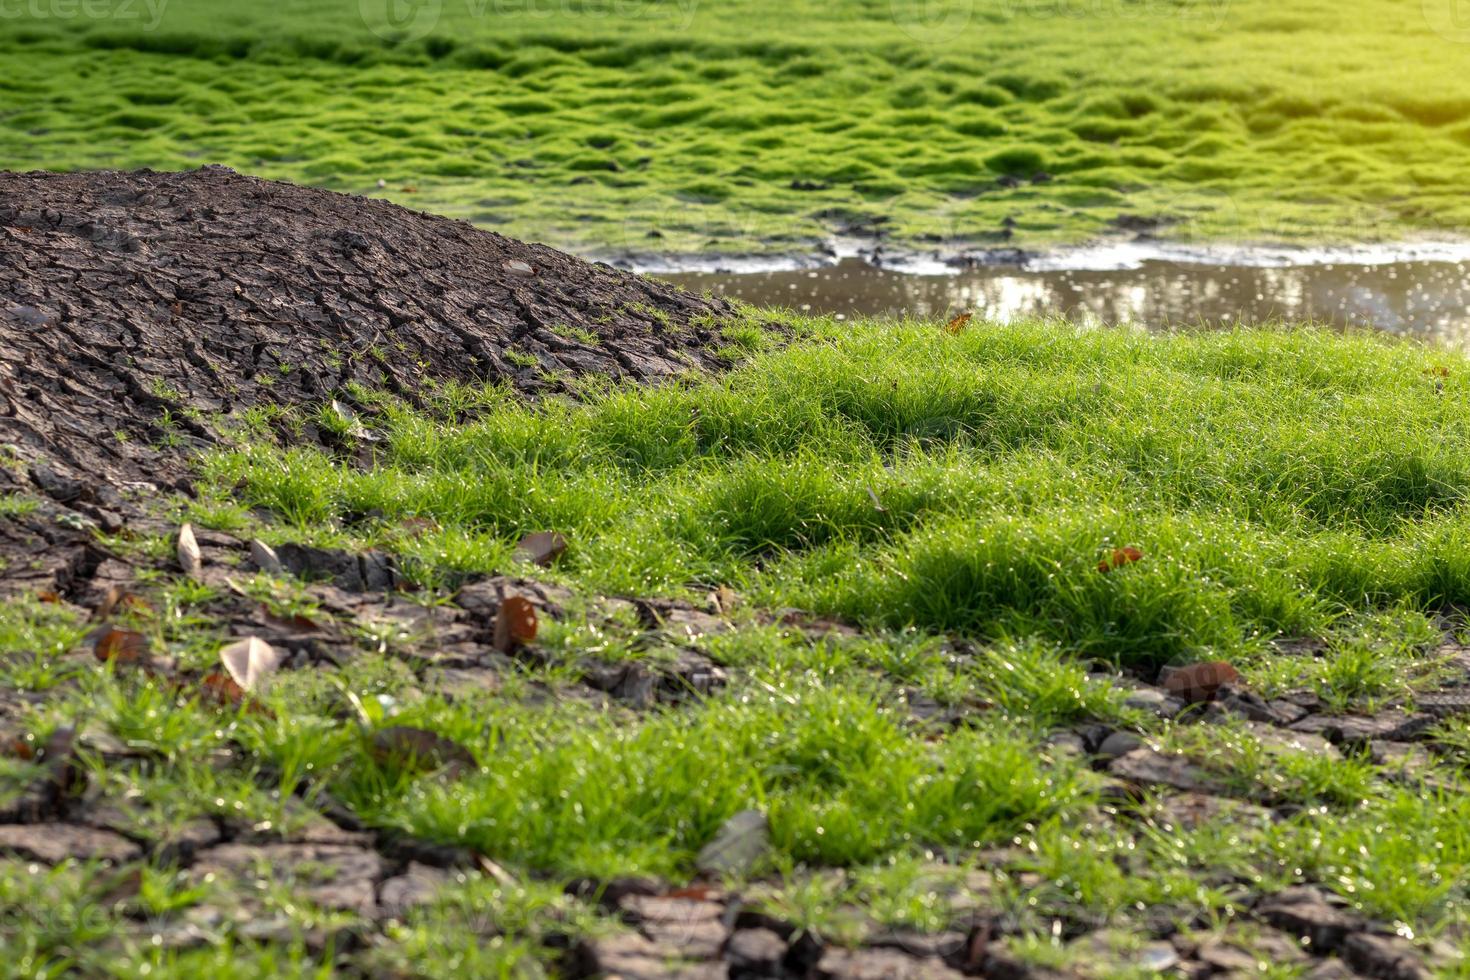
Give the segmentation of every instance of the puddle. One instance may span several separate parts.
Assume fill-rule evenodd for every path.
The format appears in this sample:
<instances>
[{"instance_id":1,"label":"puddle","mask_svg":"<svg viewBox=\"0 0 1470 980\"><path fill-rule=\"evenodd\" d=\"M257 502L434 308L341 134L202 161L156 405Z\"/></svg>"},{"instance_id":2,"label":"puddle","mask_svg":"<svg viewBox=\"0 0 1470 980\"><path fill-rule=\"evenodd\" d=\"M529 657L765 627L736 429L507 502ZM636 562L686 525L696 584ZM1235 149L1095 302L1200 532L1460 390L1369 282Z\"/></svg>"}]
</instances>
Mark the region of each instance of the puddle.
<instances>
[{"instance_id":1,"label":"puddle","mask_svg":"<svg viewBox=\"0 0 1470 980\"><path fill-rule=\"evenodd\" d=\"M1345 327L1369 327L1463 347L1470 336L1470 256L1461 251L1431 251L1399 259L1359 252L1295 254L1250 252L1206 261L1146 254L1100 256L1077 253L1027 258L1024 265L989 266L958 272L941 272L942 265L885 270L853 256L819 268L729 272L654 272L658 276L693 290L737 298L756 305L848 316L895 314L935 317L966 311L999 321L1038 316L1062 316L1093 324L1136 324L1156 328L1210 326L1236 322L1255 323L1272 320L1313 321Z\"/></svg>"}]
</instances>

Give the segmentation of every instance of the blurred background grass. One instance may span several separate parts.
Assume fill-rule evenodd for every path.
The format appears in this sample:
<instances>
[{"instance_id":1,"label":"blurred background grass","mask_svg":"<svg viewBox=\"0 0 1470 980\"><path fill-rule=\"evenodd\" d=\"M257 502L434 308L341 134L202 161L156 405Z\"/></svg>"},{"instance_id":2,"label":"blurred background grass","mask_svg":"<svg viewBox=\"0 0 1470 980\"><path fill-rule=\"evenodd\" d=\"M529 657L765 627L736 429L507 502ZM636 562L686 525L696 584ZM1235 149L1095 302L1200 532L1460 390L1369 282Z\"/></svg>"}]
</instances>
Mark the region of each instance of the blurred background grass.
<instances>
[{"instance_id":1,"label":"blurred background grass","mask_svg":"<svg viewBox=\"0 0 1470 980\"><path fill-rule=\"evenodd\" d=\"M1448 1L1186 0L848 0L844 3L656 0L302 0L286 4L192 0L31 0L6 5L0 25L0 165L7 168L186 167L219 162L265 176L384 196L585 253L801 251L828 234L885 232L896 243L924 246L1049 245L1142 226L1184 239L1359 240L1454 234L1470 214L1470 28L1461 28Z\"/></svg>"}]
</instances>

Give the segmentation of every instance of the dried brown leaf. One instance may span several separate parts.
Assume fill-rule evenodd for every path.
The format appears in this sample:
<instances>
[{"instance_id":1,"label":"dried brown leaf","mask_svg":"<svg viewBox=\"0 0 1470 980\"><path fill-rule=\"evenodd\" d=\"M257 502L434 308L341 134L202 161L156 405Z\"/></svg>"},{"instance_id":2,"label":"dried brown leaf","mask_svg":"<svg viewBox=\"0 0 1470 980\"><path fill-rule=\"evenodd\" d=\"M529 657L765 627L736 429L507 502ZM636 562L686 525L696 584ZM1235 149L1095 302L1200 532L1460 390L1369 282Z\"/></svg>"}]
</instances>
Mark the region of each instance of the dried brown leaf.
<instances>
[{"instance_id":1,"label":"dried brown leaf","mask_svg":"<svg viewBox=\"0 0 1470 980\"><path fill-rule=\"evenodd\" d=\"M259 609L260 617L267 625L290 632L299 633L319 632L323 628L314 620L300 613L294 613L287 615L280 615L273 612L266 604L262 603Z\"/></svg>"},{"instance_id":2,"label":"dried brown leaf","mask_svg":"<svg viewBox=\"0 0 1470 980\"><path fill-rule=\"evenodd\" d=\"M1194 664L1169 670L1161 681L1169 693L1189 703L1197 703L1211 700L1222 685L1234 683L1240 679L1239 671L1227 661L1213 661Z\"/></svg>"},{"instance_id":3,"label":"dried brown leaf","mask_svg":"<svg viewBox=\"0 0 1470 980\"><path fill-rule=\"evenodd\" d=\"M94 638L93 652L97 660L121 665L150 667L149 639L141 633L109 626L98 631Z\"/></svg>"},{"instance_id":4,"label":"dried brown leaf","mask_svg":"<svg viewBox=\"0 0 1470 980\"><path fill-rule=\"evenodd\" d=\"M283 574L283 567L277 554L269 545L257 539L251 541L249 546L251 562L259 571L273 575Z\"/></svg>"},{"instance_id":5,"label":"dried brown leaf","mask_svg":"<svg viewBox=\"0 0 1470 980\"><path fill-rule=\"evenodd\" d=\"M258 637L251 636L225 646L219 652L220 661L232 680L246 691L257 691L268 676L278 669L284 658L283 654Z\"/></svg>"},{"instance_id":6,"label":"dried brown leaf","mask_svg":"<svg viewBox=\"0 0 1470 980\"><path fill-rule=\"evenodd\" d=\"M527 534L521 538L514 555L515 560L532 563L542 567L551 564L564 553L567 547L567 539L562 535L553 531L541 531Z\"/></svg>"},{"instance_id":7,"label":"dried brown leaf","mask_svg":"<svg viewBox=\"0 0 1470 980\"><path fill-rule=\"evenodd\" d=\"M503 887L510 888L518 887L519 883L515 876L499 864L482 854L477 853L475 857L477 865L482 872Z\"/></svg>"},{"instance_id":8,"label":"dried brown leaf","mask_svg":"<svg viewBox=\"0 0 1470 980\"><path fill-rule=\"evenodd\" d=\"M460 775L478 769L478 763L470 752L458 743L430 731L408 726L392 726L374 731L369 746L370 755L380 764L416 771L443 769Z\"/></svg>"},{"instance_id":9,"label":"dried brown leaf","mask_svg":"<svg viewBox=\"0 0 1470 980\"><path fill-rule=\"evenodd\" d=\"M274 717L273 713L256 699L230 676L219 671L213 671L203 676L200 680L199 692L201 700L225 707L243 708L247 711L269 717Z\"/></svg>"},{"instance_id":10,"label":"dried brown leaf","mask_svg":"<svg viewBox=\"0 0 1470 980\"><path fill-rule=\"evenodd\" d=\"M147 613L151 608L146 601L128 590L125 586L115 583L109 587L94 611L93 618L99 620L106 619L120 609Z\"/></svg>"},{"instance_id":11,"label":"dried brown leaf","mask_svg":"<svg viewBox=\"0 0 1470 980\"><path fill-rule=\"evenodd\" d=\"M179 528L176 544L176 553L179 564L185 574L192 579L199 580L202 576L202 554L190 523L184 523Z\"/></svg>"},{"instance_id":12,"label":"dried brown leaf","mask_svg":"<svg viewBox=\"0 0 1470 980\"><path fill-rule=\"evenodd\" d=\"M1125 546L1114 549L1103 559L1098 564L1098 571L1107 572L1138 561L1144 557L1141 550L1133 546Z\"/></svg>"},{"instance_id":13,"label":"dried brown leaf","mask_svg":"<svg viewBox=\"0 0 1470 980\"><path fill-rule=\"evenodd\" d=\"M497 611L494 624L493 646L502 653L511 654L518 646L531 642L537 634L537 618L534 606L523 596L513 595L505 598Z\"/></svg>"},{"instance_id":14,"label":"dried brown leaf","mask_svg":"<svg viewBox=\"0 0 1470 980\"><path fill-rule=\"evenodd\" d=\"M948 321L945 327L946 332L952 335L956 335L960 333L973 317L973 313L969 312L965 312L957 315Z\"/></svg>"}]
</instances>

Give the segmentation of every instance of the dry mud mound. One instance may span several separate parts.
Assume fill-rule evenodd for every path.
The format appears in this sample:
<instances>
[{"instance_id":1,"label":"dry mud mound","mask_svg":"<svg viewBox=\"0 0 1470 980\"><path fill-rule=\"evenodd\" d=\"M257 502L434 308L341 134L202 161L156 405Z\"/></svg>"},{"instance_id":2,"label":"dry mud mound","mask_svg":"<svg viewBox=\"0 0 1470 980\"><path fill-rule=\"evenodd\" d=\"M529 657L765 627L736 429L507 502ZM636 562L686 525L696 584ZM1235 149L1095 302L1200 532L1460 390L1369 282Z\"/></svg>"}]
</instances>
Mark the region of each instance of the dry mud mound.
<instances>
[{"instance_id":1,"label":"dry mud mound","mask_svg":"<svg viewBox=\"0 0 1470 980\"><path fill-rule=\"evenodd\" d=\"M591 372L650 380L716 364L713 326L729 307L568 255L383 202L248 177L218 166L192 172L0 173L0 438L23 463L117 485L140 481L168 484L183 476L187 449L213 440L208 420L258 404L321 404L353 381L410 394L427 380L507 381L529 392L557 385L559 378Z\"/></svg>"}]
</instances>

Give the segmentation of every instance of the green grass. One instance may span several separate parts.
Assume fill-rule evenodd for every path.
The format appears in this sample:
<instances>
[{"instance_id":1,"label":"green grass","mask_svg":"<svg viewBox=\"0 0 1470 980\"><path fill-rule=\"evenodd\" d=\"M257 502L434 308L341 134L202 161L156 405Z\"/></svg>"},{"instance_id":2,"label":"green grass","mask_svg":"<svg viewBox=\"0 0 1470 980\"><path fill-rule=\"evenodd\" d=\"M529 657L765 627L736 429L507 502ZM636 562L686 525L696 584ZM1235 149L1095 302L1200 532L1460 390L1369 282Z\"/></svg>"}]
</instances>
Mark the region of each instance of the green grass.
<instances>
[{"instance_id":1,"label":"green grass","mask_svg":"<svg viewBox=\"0 0 1470 980\"><path fill-rule=\"evenodd\" d=\"M1128 708L1097 661L1153 672L1161 663L1225 656L1265 695L1309 687L1334 710L1359 710L1437 683L1438 647L1466 602L1467 369L1464 357L1374 337L1288 329L1169 335L1080 330L1061 324L973 325L956 337L929 323L797 321L792 345L755 353L728 375L650 388L588 387L582 398L527 403L505 392L446 389L417 409L355 391L357 422L378 436L374 466L255 435L204 460L200 499L178 505L196 520L267 538L393 549L428 590L402 601L435 602L462 577L506 569L522 532L556 528L572 546L548 576L577 592L536 641L544 659L504 671L498 694L451 698L398 651L413 637L359 623L362 651L342 665L280 671L261 698L270 714L220 709L165 678L106 668L72 654L87 624L66 607L25 601L0 608L0 653L9 686L40 694L22 717L35 739L69 723L114 755L84 751L94 792L123 804L129 837L163 842L200 817L279 836L310 827L330 801L379 830L487 853L517 879L505 885L473 873L361 945L321 947L354 923L277 885L251 889L225 879L203 883L153 861L138 897L112 902L102 868L0 865L0 934L26 970L185 976L231 964L241 974L332 969L521 976L555 971L555 942L617 927L560 892L572 878L641 873L688 881L697 851L734 812L757 807L770 817L771 851L742 887L752 902L837 942L855 942L877 925L939 930L976 889L1022 931L1015 951L1034 963L1076 960L1054 927L1117 929L1125 946L1167 921L1208 934L1243 916L1248 896L1311 880L1378 920L1459 945L1470 862L1463 793L1400 780L1359 752L1331 759L1279 744L1250 725L1168 723ZM739 594L738 630L691 641L731 674L729 687L705 699L638 712L575 698L579 659L661 658L671 647L628 617L592 617L595 595L700 597L721 584ZM1057 729L1092 721L1134 730L1161 750L1185 754L1231 795L1287 809L1278 821L1217 819L1193 828L1169 827L1148 802L1120 816L1085 759L1047 741ZM223 639L211 589L156 573L124 620L187 667L207 667ZM426 727L470 749L481 768L455 776L412 772L374 757L366 731L385 724ZM330 620L299 581L233 571L234 588L274 609ZM1455 786L1467 767L1465 724L1445 721L1432 735L1431 778ZM139 926L203 920L235 908L201 949L153 947ZM767 615L790 606L863 624L861 634L812 637ZM961 713L957 727L915 723L902 705L920 693ZM0 802L36 776L32 764L5 759ZM151 538L108 542L145 563L169 550ZM1143 559L1103 573L1097 563L1119 544L1139 546ZM1277 638L1320 641L1320 657L1289 652ZM439 530L414 536L400 522L430 516ZM259 918L276 923L269 942L243 925Z\"/></svg>"},{"instance_id":2,"label":"green grass","mask_svg":"<svg viewBox=\"0 0 1470 980\"><path fill-rule=\"evenodd\" d=\"M768 606L793 606L874 626L1045 640L1077 654L1133 665L1248 654L1274 635L1324 636L1340 616L1365 609L1449 607L1470 602L1469 526L1461 506L1470 483L1469 418L1460 359L1414 347L1308 331L1238 332L1159 337L1046 324L974 327L954 338L928 324L812 325L820 336L786 350L758 355L727 377L653 389L592 389L585 400L528 406L510 394L490 398L473 422L455 425L384 399L373 423L382 438L376 463L364 470L318 449L255 444L211 458L206 468L215 487L242 486L237 503L274 510L284 522L268 534L383 544L405 553L426 585L502 568L520 534L555 528L573 541L560 574L597 591L637 595L728 585ZM1141 548L1145 559L1105 575L1097 563L1123 544ZM399 521L432 515L441 530L403 542ZM1442 394L1430 367L1454 363ZM1379 682L1363 675L1354 693L1366 693ZM1343 647L1337 673L1352 672Z\"/></svg>"},{"instance_id":3,"label":"green grass","mask_svg":"<svg viewBox=\"0 0 1470 980\"><path fill-rule=\"evenodd\" d=\"M1470 211L1459 189L1470 179L1470 84L1462 80L1466 37L1447 4L1300 0L1131 0L1125 3L894 2L584 3L559 4L434 2L407 8L438 14L391 30L377 7L312 0L288 6L206 0L189 4L93 4L64 17L62 4L17 5L0 40L7 71L0 83L0 165L7 168L188 167L219 161L256 174L383 196L581 251L743 252L800 249L841 227L880 228L907 245L999 243L1003 219L1015 218L1015 244L1046 245L1096 236L1121 214L1160 219L1172 236L1211 239L1357 240L1463 230Z\"/></svg>"}]
</instances>

